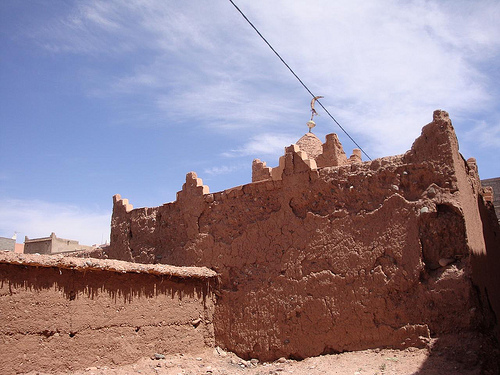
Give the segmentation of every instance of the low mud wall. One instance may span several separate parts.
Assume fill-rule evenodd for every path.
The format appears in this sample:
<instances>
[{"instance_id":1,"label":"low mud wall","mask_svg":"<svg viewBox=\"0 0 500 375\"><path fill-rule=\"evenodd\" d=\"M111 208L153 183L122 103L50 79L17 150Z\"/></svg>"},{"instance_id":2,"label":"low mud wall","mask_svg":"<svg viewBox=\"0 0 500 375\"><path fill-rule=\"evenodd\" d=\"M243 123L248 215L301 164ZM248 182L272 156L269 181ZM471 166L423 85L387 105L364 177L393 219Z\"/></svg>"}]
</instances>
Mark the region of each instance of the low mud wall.
<instances>
[{"instance_id":1,"label":"low mud wall","mask_svg":"<svg viewBox=\"0 0 500 375\"><path fill-rule=\"evenodd\" d=\"M0 257L0 350L2 357L0 364L0 374L10 374L33 371L69 371L96 365L131 363L142 357L160 353L195 352L214 344L213 323L215 272L203 267L175 267L156 265L143 265L117 261L69 258L41 255L19 255L1 252Z\"/></svg>"}]
</instances>

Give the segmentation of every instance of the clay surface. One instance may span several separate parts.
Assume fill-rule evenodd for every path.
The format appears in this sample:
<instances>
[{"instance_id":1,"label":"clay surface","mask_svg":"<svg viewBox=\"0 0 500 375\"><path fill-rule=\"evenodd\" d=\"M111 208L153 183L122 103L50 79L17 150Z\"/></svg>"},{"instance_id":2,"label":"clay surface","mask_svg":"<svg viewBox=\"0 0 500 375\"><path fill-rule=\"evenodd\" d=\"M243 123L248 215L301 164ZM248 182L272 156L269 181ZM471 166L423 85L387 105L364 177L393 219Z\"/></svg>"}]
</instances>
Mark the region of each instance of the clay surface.
<instances>
[{"instance_id":1,"label":"clay surface","mask_svg":"<svg viewBox=\"0 0 500 375\"><path fill-rule=\"evenodd\" d=\"M488 219L479 212L485 207L476 166L465 161L458 151L458 142L447 112L436 110L432 122L424 127L421 135L406 154L361 163L359 149L348 161L336 136L328 135L321 154L303 152L297 144L288 147L278 166L272 169L260 161L253 162L254 183L211 194L194 172L188 174L176 201L159 207L134 209L128 201L115 195L109 257L143 263L162 263L183 266L205 266L219 272L221 282L214 318L215 339L217 344L243 357L270 360L283 357L299 359L317 355L379 347L405 348L426 346L431 336L481 329L492 330L499 315L496 278L474 278L471 263L479 257L497 267L498 253L491 241L485 241L485 227L491 228Z\"/></svg>"},{"instance_id":2,"label":"clay surface","mask_svg":"<svg viewBox=\"0 0 500 375\"><path fill-rule=\"evenodd\" d=\"M234 374L251 375L278 375L283 374L306 375L364 375L440 375L444 374L463 375L497 375L500 369L498 361L498 349L494 349L490 340L482 335L460 334L444 335L438 339L432 339L428 348L420 349L411 347L404 350L374 349L313 357L300 361L280 358L272 362L262 362L255 359L245 360L218 347L195 353L168 355L158 360L153 356L142 358L135 363L121 366L94 366L70 373L77 375L123 375L127 374L170 375L188 374L195 375L230 375Z\"/></svg>"},{"instance_id":3,"label":"clay surface","mask_svg":"<svg viewBox=\"0 0 500 375\"><path fill-rule=\"evenodd\" d=\"M214 272L206 269L130 264L126 262L67 258L43 255L35 256L0 253L0 350L2 357L0 364L0 373L5 374L23 373L32 371L49 372L83 369L97 364L101 366L119 365L134 362L146 353L170 353L199 351L214 345L213 321L214 287Z\"/></svg>"}]
</instances>

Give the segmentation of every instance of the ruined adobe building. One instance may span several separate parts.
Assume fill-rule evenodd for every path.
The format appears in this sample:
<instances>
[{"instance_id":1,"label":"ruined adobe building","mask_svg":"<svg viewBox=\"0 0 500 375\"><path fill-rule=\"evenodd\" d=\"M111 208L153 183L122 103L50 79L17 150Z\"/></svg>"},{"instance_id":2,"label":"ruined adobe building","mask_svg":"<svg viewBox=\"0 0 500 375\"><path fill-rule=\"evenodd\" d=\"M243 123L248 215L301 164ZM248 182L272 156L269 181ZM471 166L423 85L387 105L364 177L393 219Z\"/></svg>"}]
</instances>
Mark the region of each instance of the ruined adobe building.
<instances>
[{"instance_id":1,"label":"ruined adobe building","mask_svg":"<svg viewBox=\"0 0 500 375\"><path fill-rule=\"evenodd\" d=\"M214 313L215 343L242 356L270 360L282 356L301 358L322 354L385 346L396 347L423 346L430 335L480 329L498 329L497 318L500 314L499 280L500 252L499 245L500 231L491 203L484 201L475 159L465 161L459 152L457 139L447 112L435 111L433 121L425 126L409 151L402 155L362 162L358 150L348 160L335 134L328 135L324 144L311 134L306 134L298 143L287 148L277 167L271 168L257 159L252 166L252 183L212 194L194 172L189 173L176 201L157 207L135 209L117 194L114 199L109 257L134 262L209 267L220 275L220 286Z\"/></svg>"},{"instance_id":2,"label":"ruined adobe building","mask_svg":"<svg viewBox=\"0 0 500 375\"><path fill-rule=\"evenodd\" d=\"M142 356L190 351L217 344L247 358L274 359L283 356L295 358L376 347L424 346L430 336L469 331L499 332L500 300L500 230L489 195L484 198L474 159L464 160L459 153L457 140L447 112L435 111L433 121L425 127L407 154L363 162L357 152L348 159L335 135L328 135L324 144L311 134L306 134L297 144L286 148L285 154L274 169L257 160L253 163L252 183L212 194L195 173L189 173L176 201L158 207L133 209L126 199L114 196L110 249L106 256L135 263L112 260L66 258L61 255L22 255L0 252L0 350L6 359L0 362L0 373L66 370L98 365L132 363Z\"/></svg>"}]
</instances>

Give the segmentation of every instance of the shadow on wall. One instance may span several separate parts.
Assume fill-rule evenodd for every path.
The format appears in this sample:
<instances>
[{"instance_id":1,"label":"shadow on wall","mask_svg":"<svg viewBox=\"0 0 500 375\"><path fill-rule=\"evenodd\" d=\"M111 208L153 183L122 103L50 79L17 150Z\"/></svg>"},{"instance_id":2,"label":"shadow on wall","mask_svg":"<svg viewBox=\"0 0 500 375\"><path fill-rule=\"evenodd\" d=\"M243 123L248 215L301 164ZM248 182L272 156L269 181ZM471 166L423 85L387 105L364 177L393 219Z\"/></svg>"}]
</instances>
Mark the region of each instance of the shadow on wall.
<instances>
[{"instance_id":1,"label":"shadow on wall","mask_svg":"<svg viewBox=\"0 0 500 375\"><path fill-rule=\"evenodd\" d=\"M500 373L500 363L499 352L496 341L489 335L484 335L473 332L464 332L459 334L451 334L441 336L433 341L429 350L429 355L427 359L420 368L414 375L458 374L490 374L492 375Z\"/></svg>"},{"instance_id":2,"label":"shadow on wall","mask_svg":"<svg viewBox=\"0 0 500 375\"><path fill-rule=\"evenodd\" d=\"M500 326L499 328L500 311L500 225L493 206L490 202L485 203L483 199L479 199L478 204L482 222L484 239L486 250L486 254L474 254L471 259L472 269L472 278L474 283L481 292L482 304L490 309L494 326L494 334L500 343Z\"/></svg>"},{"instance_id":3,"label":"shadow on wall","mask_svg":"<svg viewBox=\"0 0 500 375\"><path fill-rule=\"evenodd\" d=\"M486 202L480 197L478 201L478 207L482 223L486 252L482 254L471 254L472 279L479 293L485 319L482 320L483 326L479 328L481 332L464 332L452 335L442 335L434 341L430 349L430 356L415 375L434 375L439 371L447 373L464 373L468 371L475 372L479 368L481 374L500 374L500 350L499 346L500 338L499 320L500 314L500 226L492 204ZM442 368L443 362L450 366L446 369ZM492 330L495 337L491 335Z\"/></svg>"},{"instance_id":4,"label":"shadow on wall","mask_svg":"<svg viewBox=\"0 0 500 375\"><path fill-rule=\"evenodd\" d=\"M100 294L105 293L117 303L119 299L126 303L130 303L135 298L154 298L160 295L169 295L173 299L178 299L182 301L183 297L203 299L204 303L211 288L210 281L194 281L186 282L180 278L169 276L150 275L126 273L121 274L101 271L80 271L53 267L43 269L23 266L3 264L0 268L0 288L4 289L4 284L8 283L10 292L12 295L12 288L16 289L21 288L32 291L38 291L50 289L61 291L68 300L75 300L80 295L93 299L97 298Z\"/></svg>"}]
</instances>

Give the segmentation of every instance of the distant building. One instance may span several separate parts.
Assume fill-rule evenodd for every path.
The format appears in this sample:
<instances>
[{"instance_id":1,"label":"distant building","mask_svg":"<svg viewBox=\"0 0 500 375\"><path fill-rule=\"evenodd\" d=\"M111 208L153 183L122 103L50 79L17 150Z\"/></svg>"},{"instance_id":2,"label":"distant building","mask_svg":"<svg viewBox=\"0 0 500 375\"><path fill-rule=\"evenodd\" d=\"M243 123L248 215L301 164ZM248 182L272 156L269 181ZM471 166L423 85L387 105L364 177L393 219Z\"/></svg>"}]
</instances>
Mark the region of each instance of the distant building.
<instances>
[{"instance_id":1,"label":"distant building","mask_svg":"<svg viewBox=\"0 0 500 375\"><path fill-rule=\"evenodd\" d=\"M26 235L24 245L24 253L29 254L37 253L42 254L54 254L72 252L76 251L89 250L94 248L91 246L80 245L78 241L59 238L52 231L50 237L41 238L33 239L29 239Z\"/></svg>"},{"instance_id":2,"label":"distant building","mask_svg":"<svg viewBox=\"0 0 500 375\"><path fill-rule=\"evenodd\" d=\"M13 238L0 237L0 251L10 251L14 252L15 250L16 240L17 239Z\"/></svg>"},{"instance_id":3,"label":"distant building","mask_svg":"<svg viewBox=\"0 0 500 375\"><path fill-rule=\"evenodd\" d=\"M20 253L20 254L24 253L24 244L22 243L15 243L15 248L14 252L16 253Z\"/></svg>"},{"instance_id":4,"label":"distant building","mask_svg":"<svg viewBox=\"0 0 500 375\"><path fill-rule=\"evenodd\" d=\"M483 187L488 186L492 188L493 190L493 203L497 217L500 222L500 177L496 177L498 178L494 178L481 180L481 183Z\"/></svg>"}]
</instances>

